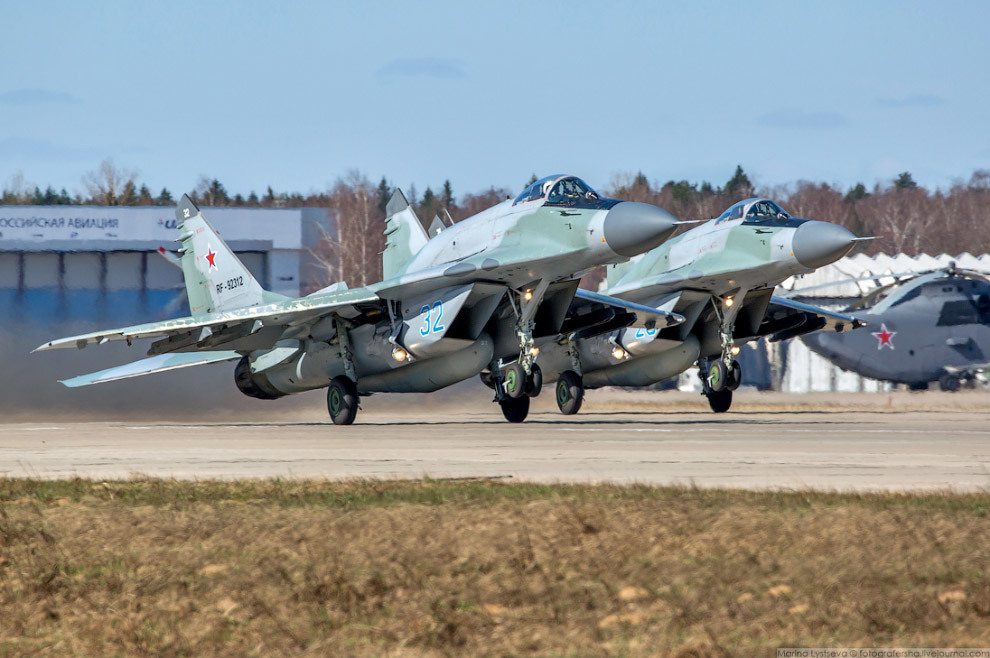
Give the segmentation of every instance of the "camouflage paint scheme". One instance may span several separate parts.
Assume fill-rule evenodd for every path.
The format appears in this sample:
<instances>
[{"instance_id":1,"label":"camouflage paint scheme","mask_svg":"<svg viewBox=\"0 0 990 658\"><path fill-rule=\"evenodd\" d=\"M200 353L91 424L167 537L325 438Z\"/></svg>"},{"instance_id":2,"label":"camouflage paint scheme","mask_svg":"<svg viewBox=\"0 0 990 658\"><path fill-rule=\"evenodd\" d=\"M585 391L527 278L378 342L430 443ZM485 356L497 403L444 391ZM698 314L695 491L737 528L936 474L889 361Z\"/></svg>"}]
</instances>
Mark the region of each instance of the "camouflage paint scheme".
<instances>
[{"instance_id":1,"label":"camouflage paint scheme","mask_svg":"<svg viewBox=\"0 0 990 658\"><path fill-rule=\"evenodd\" d=\"M806 273L844 256L853 246L857 238L836 224L792 218L767 199L747 199L729 208L725 213L672 239L644 255L608 268L606 294L676 313L687 318L683 325L655 330L627 326L586 338L566 338L545 349L541 362L547 380L554 380L566 369L582 375L584 387L593 388L607 385L646 386L676 375L697 362L703 367L708 359L720 358L732 363L732 348L764 335L778 340L825 327L839 331L862 325L855 318L772 296L776 285L790 276Z\"/></svg>"},{"instance_id":2,"label":"camouflage paint scheme","mask_svg":"<svg viewBox=\"0 0 990 658\"><path fill-rule=\"evenodd\" d=\"M535 342L557 335L577 291L577 277L597 265L619 262L658 245L675 230L677 221L663 210L650 205L602 198L578 178L554 175L530 185L516 200L508 200L448 228L435 227L432 240L399 190L388 203L383 258L384 281L352 290L341 282L302 298L291 299L263 290L188 197L184 196L176 210L182 244L181 260L191 312L189 317L90 333L44 343L38 350L77 347L114 340L157 339L148 350L149 359L68 380L66 386L80 386L236 358L235 383L246 395L266 399L327 386L337 377L355 396L379 391L430 392L515 360L530 378L538 353ZM668 326L683 320L674 314L610 297L604 303L638 313L640 326ZM176 353L202 353L199 359Z\"/></svg>"}]
</instances>

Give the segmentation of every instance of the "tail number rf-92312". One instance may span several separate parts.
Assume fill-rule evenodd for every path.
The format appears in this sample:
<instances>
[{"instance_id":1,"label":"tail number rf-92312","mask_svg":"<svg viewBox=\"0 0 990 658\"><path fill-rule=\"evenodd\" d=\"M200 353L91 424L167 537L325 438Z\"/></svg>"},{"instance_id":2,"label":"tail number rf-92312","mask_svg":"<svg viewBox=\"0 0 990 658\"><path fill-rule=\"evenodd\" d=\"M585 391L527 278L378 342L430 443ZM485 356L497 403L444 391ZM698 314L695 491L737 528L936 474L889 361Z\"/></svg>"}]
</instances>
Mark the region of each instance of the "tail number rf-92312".
<instances>
[{"instance_id":1,"label":"tail number rf-92312","mask_svg":"<svg viewBox=\"0 0 990 658\"><path fill-rule=\"evenodd\" d=\"M236 276L224 282L217 283L216 286L217 293L233 290L233 289L244 286L244 276Z\"/></svg>"},{"instance_id":2,"label":"tail number rf-92312","mask_svg":"<svg viewBox=\"0 0 990 658\"><path fill-rule=\"evenodd\" d=\"M424 337L433 333L441 332L445 330L445 326L440 323L443 315L443 301L436 301L431 305L424 305L420 311L420 316L425 314L424 325L420 330L420 334Z\"/></svg>"}]
</instances>

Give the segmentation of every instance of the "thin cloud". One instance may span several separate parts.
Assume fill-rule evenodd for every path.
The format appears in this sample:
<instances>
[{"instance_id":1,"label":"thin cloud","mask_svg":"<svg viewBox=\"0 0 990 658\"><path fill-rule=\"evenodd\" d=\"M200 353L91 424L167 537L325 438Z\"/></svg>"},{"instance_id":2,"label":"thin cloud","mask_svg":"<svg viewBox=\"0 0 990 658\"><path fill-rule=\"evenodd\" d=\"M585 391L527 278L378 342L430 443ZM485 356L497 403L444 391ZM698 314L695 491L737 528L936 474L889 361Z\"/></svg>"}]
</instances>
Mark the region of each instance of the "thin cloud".
<instances>
[{"instance_id":1,"label":"thin cloud","mask_svg":"<svg viewBox=\"0 0 990 658\"><path fill-rule=\"evenodd\" d=\"M95 149L62 146L43 140L15 137L0 139L0 157L7 158L56 159L92 159L100 157L101 152Z\"/></svg>"},{"instance_id":2,"label":"thin cloud","mask_svg":"<svg viewBox=\"0 0 990 658\"><path fill-rule=\"evenodd\" d=\"M4 92L0 92L0 103L11 105L61 104L74 104L80 102L76 97L68 93L45 89L33 88L23 88Z\"/></svg>"},{"instance_id":3,"label":"thin cloud","mask_svg":"<svg viewBox=\"0 0 990 658\"><path fill-rule=\"evenodd\" d=\"M882 107L891 108L928 107L944 104L946 102L944 98L933 94L913 94L899 98L883 98L878 100L877 104Z\"/></svg>"},{"instance_id":4,"label":"thin cloud","mask_svg":"<svg viewBox=\"0 0 990 658\"><path fill-rule=\"evenodd\" d=\"M842 115L834 112L824 111L815 111L811 112L795 109L785 109L762 115L758 120L759 124L774 128L781 128L807 130L815 130L830 129L844 126L848 124L848 120Z\"/></svg>"},{"instance_id":5,"label":"thin cloud","mask_svg":"<svg viewBox=\"0 0 990 658\"><path fill-rule=\"evenodd\" d=\"M383 77L427 77L443 79L450 79L463 78L465 73L460 62L452 59L429 57L421 58L401 58L393 60L376 71L376 75Z\"/></svg>"}]
</instances>

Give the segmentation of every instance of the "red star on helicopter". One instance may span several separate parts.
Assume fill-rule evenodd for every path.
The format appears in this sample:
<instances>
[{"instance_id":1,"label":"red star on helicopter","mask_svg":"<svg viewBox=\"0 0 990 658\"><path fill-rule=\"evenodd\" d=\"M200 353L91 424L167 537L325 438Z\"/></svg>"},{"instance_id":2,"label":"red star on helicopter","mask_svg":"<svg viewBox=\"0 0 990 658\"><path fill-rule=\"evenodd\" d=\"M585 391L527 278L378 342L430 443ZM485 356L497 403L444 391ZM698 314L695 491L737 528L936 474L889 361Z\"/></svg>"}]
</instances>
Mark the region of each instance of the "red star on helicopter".
<instances>
[{"instance_id":1,"label":"red star on helicopter","mask_svg":"<svg viewBox=\"0 0 990 658\"><path fill-rule=\"evenodd\" d=\"M892 351L894 347L892 339L897 332L892 332L887 330L886 326L882 323L880 332L871 332L873 336L878 339L878 350L882 349L885 346L889 346Z\"/></svg>"}]
</instances>

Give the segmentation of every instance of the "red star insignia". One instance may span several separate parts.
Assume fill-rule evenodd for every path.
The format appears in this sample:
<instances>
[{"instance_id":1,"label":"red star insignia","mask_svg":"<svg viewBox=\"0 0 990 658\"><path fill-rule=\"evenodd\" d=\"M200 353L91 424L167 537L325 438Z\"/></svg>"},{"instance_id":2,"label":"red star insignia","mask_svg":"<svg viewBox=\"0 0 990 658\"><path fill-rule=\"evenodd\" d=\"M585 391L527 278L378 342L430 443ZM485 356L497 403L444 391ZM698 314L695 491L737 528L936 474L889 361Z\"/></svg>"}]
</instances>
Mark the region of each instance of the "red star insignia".
<instances>
[{"instance_id":1,"label":"red star insignia","mask_svg":"<svg viewBox=\"0 0 990 658\"><path fill-rule=\"evenodd\" d=\"M892 332L887 330L886 326L882 323L880 332L872 332L872 335L878 339L878 350L882 349L885 346L889 346L891 350L895 349L891 339L895 336L897 332Z\"/></svg>"},{"instance_id":2,"label":"red star insignia","mask_svg":"<svg viewBox=\"0 0 990 658\"><path fill-rule=\"evenodd\" d=\"M208 245L208 252L205 256L205 259L208 261L210 270L217 269L217 264L216 266L215 260L216 252L213 251L211 246Z\"/></svg>"}]
</instances>

